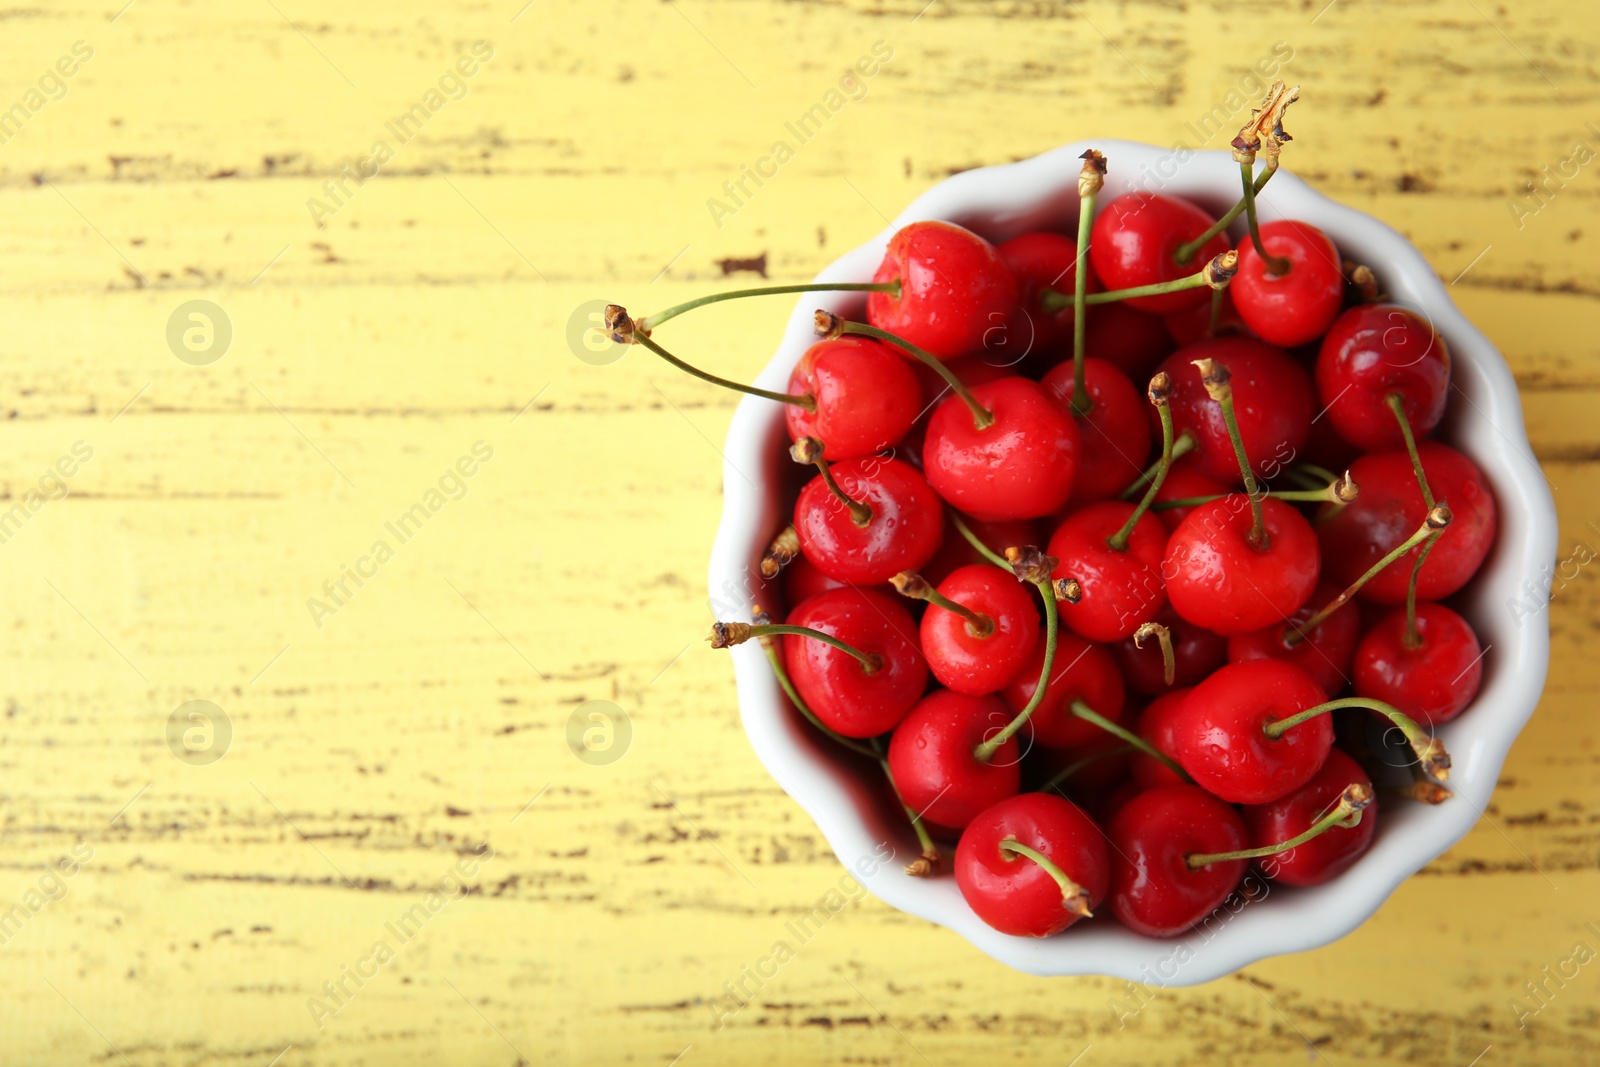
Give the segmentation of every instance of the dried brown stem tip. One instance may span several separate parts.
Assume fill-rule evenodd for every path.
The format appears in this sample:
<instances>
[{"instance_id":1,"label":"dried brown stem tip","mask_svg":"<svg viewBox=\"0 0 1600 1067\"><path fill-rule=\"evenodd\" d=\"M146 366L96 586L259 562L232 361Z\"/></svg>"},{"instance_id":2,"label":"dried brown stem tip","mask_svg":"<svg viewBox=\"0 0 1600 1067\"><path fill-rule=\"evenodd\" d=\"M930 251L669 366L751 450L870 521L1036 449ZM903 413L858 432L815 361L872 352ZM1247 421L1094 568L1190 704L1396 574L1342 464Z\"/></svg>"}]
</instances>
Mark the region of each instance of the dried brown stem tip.
<instances>
[{"instance_id":1,"label":"dried brown stem tip","mask_svg":"<svg viewBox=\"0 0 1600 1067\"><path fill-rule=\"evenodd\" d=\"M1421 768L1427 776L1437 782L1447 782L1452 763L1451 758L1438 737L1428 738L1427 743L1414 749L1419 759Z\"/></svg>"},{"instance_id":2,"label":"dried brown stem tip","mask_svg":"<svg viewBox=\"0 0 1600 1067\"><path fill-rule=\"evenodd\" d=\"M829 340L838 338L843 334L844 321L840 316L834 313L819 309L814 314L814 331L818 337Z\"/></svg>"},{"instance_id":3,"label":"dried brown stem tip","mask_svg":"<svg viewBox=\"0 0 1600 1067\"><path fill-rule=\"evenodd\" d=\"M1227 367L1210 358L1190 361L1200 372L1202 382L1210 398L1219 403L1231 396L1231 374Z\"/></svg>"},{"instance_id":4,"label":"dried brown stem tip","mask_svg":"<svg viewBox=\"0 0 1600 1067\"><path fill-rule=\"evenodd\" d=\"M713 649L725 649L748 641L752 635L752 624L739 622L718 622L713 625L708 639Z\"/></svg>"},{"instance_id":5,"label":"dried brown stem tip","mask_svg":"<svg viewBox=\"0 0 1600 1067\"><path fill-rule=\"evenodd\" d=\"M903 571L893 576L890 581L896 591L912 599L927 600L934 590L931 584L919 574L912 571Z\"/></svg>"},{"instance_id":6,"label":"dried brown stem tip","mask_svg":"<svg viewBox=\"0 0 1600 1067\"><path fill-rule=\"evenodd\" d=\"M1340 805L1353 813L1358 813L1365 810L1374 800L1374 791L1370 784L1363 782L1355 782L1346 787L1340 799Z\"/></svg>"},{"instance_id":7,"label":"dried brown stem tip","mask_svg":"<svg viewBox=\"0 0 1600 1067\"><path fill-rule=\"evenodd\" d=\"M1439 504L1432 509L1426 517L1426 525L1431 529L1436 531L1446 529L1451 523L1453 519L1453 513L1445 504Z\"/></svg>"},{"instance_id":8,"label":"dried brown stem tip","mask_svg":"<svg viewBox=\"0 0 1600 1067\"><path fill-rule=\"evenodd\" d=\"M1228 286L1238 269L1238 251L1233 248L1211 259L1205 269L1206 283L1212 290L1221 290Z\"/></svg>"},{"instance_id":9,"label":"dried brown stem tip","mask_svg":"<svg viewBox=\"0 0 1600 1067\"><path fill-rule=\"evenodd\" d=\"M824 449L823 442L813 437L801 437L794 442L790 450L790 455L796 463L808 465L813 464L823 455Z\"/></svg>"},{"instance_id":10,"label":"dried brown stem tip","mask_svg":"<svg viewBox=\"0 0 1600 1067\"><path fill-rule=\"evenodd\" d=\"M1075 605L1081 601L1083 593L1080 583L1075 578L1063 578L1055 580L1052 587L1057 600Z\"/></svg>"},{"instance_id":11,"label":"dried brown stem tip","mask_svg":"<svg viewBox=\"0 0 1600 1067\"><path fill-rule=\"evenodd\" d=\"M608 303L604 310L604 318L607 332L613 341L620 344L634 344L636 327L634 321L623 306Z\"/></svg>"},{"instance_id":12,"label":"dried brown stem tip","mask_svg":"<svg viewBox=\"0 0 1600 1067\"><path fill-rule=\"evenodd\" d=\"M1081 199L1098 194L1103 187L1107 166L1105 156L1097 150L1090 148L1079 157L1085 161L1080 171L1078 182L1078 191Z\"/></svg>"},{"instance_id":13,"label":"dried brown stem tip","mask_svg":"<svg viewBox=\"0 0 1600 1067\"><path fill-rule=\"evenodd\" d=\"M1170 401L1173 389L1173 383L1169 374L1164 371L1160 371L1151 378L1147 388L1147 396L1151 404L1157 407L1166 406Z\"/></svg>"},{"instance_id":14,"label":"dried brown stem tip","mask_svg":"<svg viewBox=\"0 0 1600 1067\"><path fill-rule=\"evenodd\" d=\"M1428 780L1417 780L1404 787L1397 787L1392 791L1397 795L1431 805L1436 805L1452 798L1454 794L1446 787L1436 782Z\"/></svg>"},{"instance_id":15,"label":"dried brown stem tip","mask_svg":"<svg viewBox=\"0 0 1600 1067\"><path fill-rule=\"evenodd\" d=\"M1300 92L1299 85L1289 90L1281 80L1274 80L1260 107L1252 110L1251 116L1231 143L1234 161L1242 163L1254 163L1258 152L1266 150L1269 162L1274 165L1283 143L1293 139L1282 128L1283 116L1288 106L1298 98Z\"/></svg>"},{"instance_id":16,"label":"dried brown stem tip","mask_svg":"<svg viewBox=\"0 0 1600 1067\"><path fill-rule=\"evenodd\" d=\"M1345 271L1348 281L1359 293L1362 301L1366 303L1376 302L1379 295L1378 283L1374 272L1368 266L1346 262Z\"/></svg>"},{"instance_id":17,"label":"dried brown stem tip","mask_svg":"<svg viewBox=\"0 0 1600 1067\"><path fill-rule=\"evenodd\" d=\"M937 848L931 847L924 851L918 859L904 868L904 873L913 877L924 878L931 877L939 873L942 868L943 857Z\"/></svg>"},{"instance_id":18,"label":"dried brown stem tip","mask_svg":"<svg viewBox=\"0 0 1600 1067\"><path fill-rule=\"evenodd\" d=\"M1353 502L1359 497L1359 487L1347 470L1330 485L1330 495L1341 504L1348 504Z\"/></svg>"},{"instance_id":19,"label":"dried brown stem tip","mask_svg":"<svg viewBox=\"0 0 1600 1067\"><path fill-rule=\"evenodd\" d=\"M1159 643L1163 658L1164 681L1167 686L1173 686L1175 679L1175 656L1169 628L1161 624L1151 621L1140 625L1133 635L1134 647L1143 649L1145 640L1155 636Z\"/></svg>"},{"instance_id":20,"label":"dried brown stem tip","mask_svg":"<svg viewBox=\"0 0 1600 1067\"><path fill-rule=\"evenodd\" d=\"M1088 892L1080 889L1078 893L1064 898L1064 905L1069 912L1082 918L1093 918L1093 914L1090 908L1090 900Z\"/></svg>"},{"instance_id":21,"label":"dried brown stem tip","mask_svg":"<svg viewBox=\"0 0 1600 1067\"><path fill-rule=\"evenodd\" d=\"M760 562L760 571L763 577L769 579L776 577L781 570L796 558L800 551L797 533L793 525L788 525L773 539Z\"/></svg>"},{"instance_id":22,"label":"dried brown stem tip","mask_svg":"<svg viewBox=\"0 0 1600 1067\"><path fill-rule=\"evenodd\" d=\"M1034 583L1048 581L1059 560L1046 554L1038 548L1033 546L1013 547L1006 548L1004 554L1018 580Z\"/></svg>"}]
</instances>

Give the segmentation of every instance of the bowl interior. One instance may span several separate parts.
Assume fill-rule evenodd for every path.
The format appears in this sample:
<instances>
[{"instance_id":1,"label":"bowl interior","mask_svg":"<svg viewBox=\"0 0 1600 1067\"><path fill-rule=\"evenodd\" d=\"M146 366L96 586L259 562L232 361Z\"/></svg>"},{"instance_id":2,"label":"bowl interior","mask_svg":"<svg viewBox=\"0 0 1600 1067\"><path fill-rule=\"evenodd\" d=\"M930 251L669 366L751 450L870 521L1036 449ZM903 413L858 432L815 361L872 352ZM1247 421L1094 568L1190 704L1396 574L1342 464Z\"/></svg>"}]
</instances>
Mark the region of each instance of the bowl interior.
<instances>
[{"instance_id":1,"label":"bowl interior","mask_svg":"<svg viewBox=\"0 0 1600 1067\"><path fill-rule=\"evenodd\" d=\"M1317 193L1287 170L1276 175L1259 201L1262 218L1294 217L1327 231L1345 258L1372 265L1391 300L1426 315L1450 347L1453 383L1448 417L1436 436L1472 457L1496 494L1500 519L1496 545L1474 582L1449 601L1469 619L1487 650L1483 686L1472 707L1438 732L1452 754L1454 799L1435 807L1400 801L1384 803L1377 835L1368 854L1343 875L1320 888L1292 889L1254 879L1254 899L1237 896L1199 927L1167 942L1144 938L1111 922L1081 924L1056 937L1036 940L1001 935L976 919L949 876L915 880L900 871L920 850L876 768L822 738L788 707L759 648L749 643L733 650L742 720L758 756L780 785L810 814L844 865L875 895L897 908L951 928L990 956L1019 970L1040 975L1099 974L1164 985L1185 985L1210 980L1272 955L1306 950L1339 938L1372 914L1401 881L1441 854L1467 833L1486 807L1510 745L1536 705L1546 677L1549 639L1547 615L1523 616L1507 607L1523 582L1556 557L1556 519L1549 486L1528 445L1514 380L1501 354L1458 311L1426 260L1396 230ZM869 281L893 232L910 221L933 218L961 223L995 242L1041 227L1070 234L1076 229L1078 155L1090 146L1105 151L1111 165L1099 203L1134 189L1186 197L1219 214L1235 201L1239 172L1229 153L1167 150L1127 142L1099 141L1068 145L1030 160L965 172L932 187L876 238L846 254L817 276L819 281ZM725 507L710 566L711 604L719 619L748 618L762 583L755 565L771 537L787 522L795 484L781 409L767 401L747 397L736 411L725 448ZM757 384L779 390L812 337L812 312L818 308L859 316L864 302L859 295L821 293L798 300L779 349ZM894 850L893 862L878 862L885 844Z\"/></svg>"}]
</instances>

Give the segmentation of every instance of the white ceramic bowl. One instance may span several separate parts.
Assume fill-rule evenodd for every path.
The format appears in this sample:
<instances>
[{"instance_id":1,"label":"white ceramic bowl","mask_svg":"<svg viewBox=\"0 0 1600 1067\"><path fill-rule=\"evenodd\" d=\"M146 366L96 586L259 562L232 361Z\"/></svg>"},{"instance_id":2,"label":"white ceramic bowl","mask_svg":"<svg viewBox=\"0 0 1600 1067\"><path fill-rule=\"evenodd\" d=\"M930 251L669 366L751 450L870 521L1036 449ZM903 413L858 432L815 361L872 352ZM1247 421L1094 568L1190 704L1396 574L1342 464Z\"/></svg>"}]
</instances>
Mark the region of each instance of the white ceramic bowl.
<instances>
[{"instance_id":1,"label":"white ceramic bowl","mask_svg":"<svg viewBox=\"0 0 1600 1067\"><path fill-rule=\"evenodd\" d=\"M1438 731L1453 756L1453 799L1435 807L1399 801L1384 804L1372 849L1344 875L1319 888L1271 887L1267 897L1222 912L1205 927L1168 941L1143 938L1110 921L1092 922L1047 939L1014 938L989 928L965 905L952 876L916 880L900 871L919 849L873 768L821 738L788 707L761 651L754 642L733 649L742 721L756 753L774 778L813 818L841 861L879 898L898 909L950 928L998 961L1036 975L1107 975L1158 985L1190 985L1222 976L1267 957L1310 949L1341 938L1372 914L1400 882L1448 849L1471 829L1488 803L1509 747L1537 704L1545 682L1549 647L1547 615L1518 616L1507 602L1523 595L1522 583L1555 560L1557 525L1552 496L1528 444L1514 380L1500 352L1458 311L1424 256L1389 226L1323 196L1285 170L1263 192L1261 216L1311 221L1330 235L1347 258L1373 266L1391 299L1425 313L1451 347L1454 386L1441 436L1482 468L1498 499L1499 530L1493 552L1460 601L1487 652L1482 690L1469 710ZM1100 204L1134 188L1180 195L1220 213L1239 195L1238 169L1227 152L1183 152L1120 141L1085 141L1021 162L963 172L931 188L874 239L836 260L817 280L869 281L893 232L911 221L935 219L958 222L997 242L1036 228L1076 229L1078 155L1090 146L1106 152L1110 166ZM720 619L748 618L759 581L756 565L769 540L789 519L794 478L780 406L747 396L734 414L725 449L725 508L709 566L712 603ZM819 307L860 316L864 302L855 294L807 294L797 302L781 345L757 384L781 391L801 354L813 343L812 312ZM897 851L894 863L866 863L884 841Z\"/></svg>"}]
</instances>

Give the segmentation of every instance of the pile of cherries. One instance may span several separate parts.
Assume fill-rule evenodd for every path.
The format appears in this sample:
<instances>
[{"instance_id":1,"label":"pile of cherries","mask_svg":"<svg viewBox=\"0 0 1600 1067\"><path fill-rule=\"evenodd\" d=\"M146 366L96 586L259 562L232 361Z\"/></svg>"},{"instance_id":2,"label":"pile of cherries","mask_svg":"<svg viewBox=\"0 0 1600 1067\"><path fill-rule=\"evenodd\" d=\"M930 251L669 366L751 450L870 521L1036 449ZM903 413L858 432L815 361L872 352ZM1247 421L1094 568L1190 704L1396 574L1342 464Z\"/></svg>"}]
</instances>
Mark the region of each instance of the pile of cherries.
<instances>
[{"instance_id":1,"label":"pile of cherries","mask_svg":"<svg viewBox=\"0 0 1600 1067\"><path fill-rule=\"evenodd\" d=\"M762 564L764 581L753 621L716 624L715 647L759 639L796 709L892 785L925 849L908 873L931 877L944 866L940 842L955 842L953 873L968 904L988 924L1011 935L1050 936L1101 908L1141 935L1171 937L1199 923L1238 889L1251 863L1283 885L1319 885L1356 863L1375 835L1380 752L1406 751L1412 781L1387 795L1435 804L1447 798L1448 756L1431 730L1465 710L1480 686L1483 653L1471 626L1445 602L1475 575L1496 536L1495 497L1470 458L1429 437L1445 415L1451 372L1448 347L1422 315L1380 299L1374 272L1342 260L1334 241L1307 222L1257 222L1254 198L1277 168L1284 108L1297 92L1278 86L1234 144L1243 196L1221 220L1178 196L1132 191L1095 208L1107 164L1098 152L1085 153L1078 233L1028 232L997 245L951 222L915 222L895 233L872 283L778 287L705 297L643 320L609 309L613 338L643 345L693 374L786 404L793 459L813 471ZM844 288L866 291L864 322L818 312L819 335L779 394L717 379L670 355L650 334L664 321L702 304L751 294ZM1225 228L1243 214L1250 234L1231 250Z\"/></svg>"}]
</instances>

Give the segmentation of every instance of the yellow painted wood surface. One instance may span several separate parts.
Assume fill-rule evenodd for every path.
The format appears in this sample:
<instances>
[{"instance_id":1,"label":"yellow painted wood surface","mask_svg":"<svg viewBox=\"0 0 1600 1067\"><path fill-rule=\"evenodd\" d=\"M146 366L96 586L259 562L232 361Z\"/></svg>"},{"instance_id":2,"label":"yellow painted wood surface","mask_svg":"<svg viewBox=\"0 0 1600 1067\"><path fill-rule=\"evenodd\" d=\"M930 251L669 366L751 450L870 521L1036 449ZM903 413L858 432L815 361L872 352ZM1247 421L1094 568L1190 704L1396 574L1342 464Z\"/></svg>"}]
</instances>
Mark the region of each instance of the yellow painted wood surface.
<instances>
[{"instance_id":1,"label":"yellow painted wood surface","mask_svg":"<svg viewBox=\"0 0 1600 1067\"><path fill-rule=\"evenodd\" d=\"M1581 1064L1600 1056L1600 963L1581 968L1523 1028L1510 1005L1600 923L1600 730L1595 717L1600 599L1594 568L1576 567L1551 604L1555 665L1543 706L1514 749L1486 821L1344 941L1201 987L1135 1000L1120 981L1024 979L943 932L865 898L837 916L719 1030L708 1005L842 874L815 828L758 766L739 728L730 665L700 641L708 616L702 575L720 506L718 454L733 400L636 355L605 367L576 359L567 338L574 311L608 298L646 311L723 284L719 260L763 257L773 280L803 280L945 174L1097 134L1202 146L1186 127L1222 106L1255 62L1287 47L1286 77L1304 84L1287 165L1408 233L1515 367L1537 455L1557 489L1565 553L1600 543L1599 169L1564 162L1600 146L1600 44L1583 4L1478 0L1243 2L565 0L314 4L301 0L46 2L0 10L0 107L25 106L0 149L0 484L26 516L0 545L5 708L0 724L0 913L0 996L0 1062L24 1064L765 1063L1288 1063ZM707 206L881 40L893 58L720 227ZM774 300L705 313L675 327L678 346L737 378L766 361L789 305ZM627 710L634 737L620 762L587 766L565 744L573 709L600 698ZM223 359L192 367L168 349L167 320L191 298L221 306L235 333ZM168 718L187 700L214 701L232 726L225 758L196 767L168 749ZM492 452L405 543L385 532L480 442ZM476 849L475 894L429 906L428 892ZM350 566L371 575L318 620L306 604ZM478 40L493 52L426 109L425 95ZM371 180L326 190L382 140L390 144ZM64 484L45 474L79 442L93 453ZM404 143L384 126L421 102L426 122ZM340 980L351 994L331 1017L307 1005ZM67 79L48 76L80 40L94 51ZM1531 178L1548 184L1542 200L1516 200ZM362 562L381 539L393 558Z\"/></svg>"}]
</instances>

